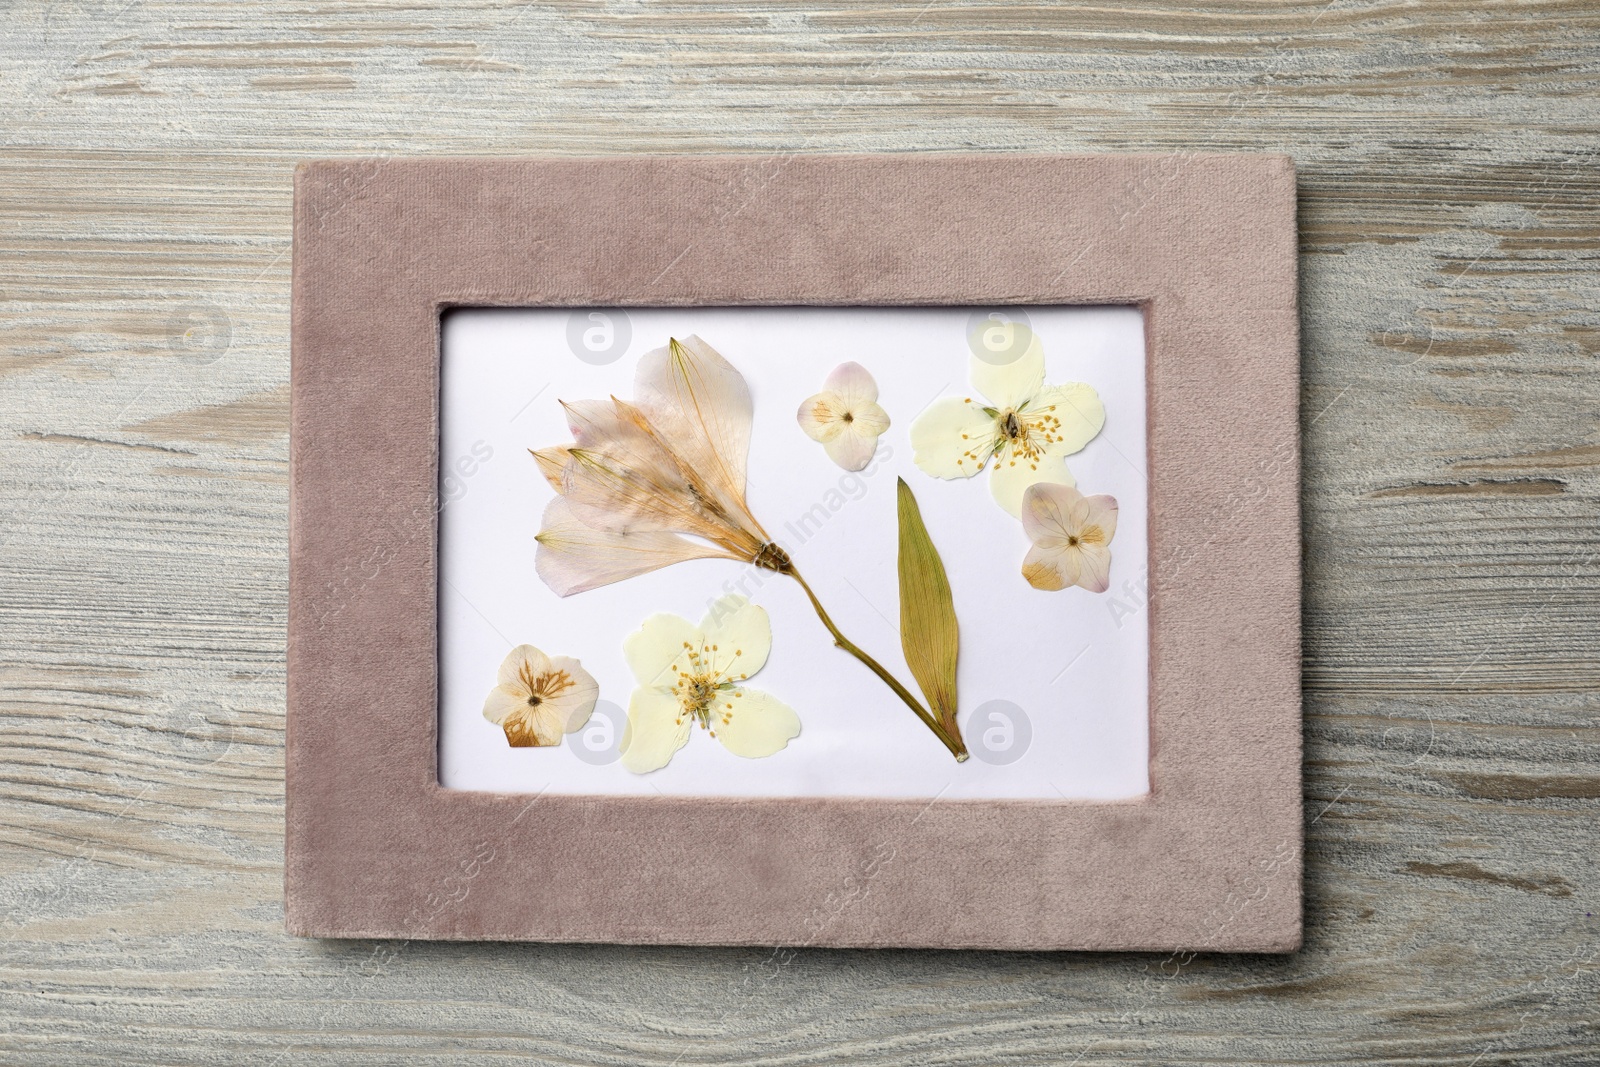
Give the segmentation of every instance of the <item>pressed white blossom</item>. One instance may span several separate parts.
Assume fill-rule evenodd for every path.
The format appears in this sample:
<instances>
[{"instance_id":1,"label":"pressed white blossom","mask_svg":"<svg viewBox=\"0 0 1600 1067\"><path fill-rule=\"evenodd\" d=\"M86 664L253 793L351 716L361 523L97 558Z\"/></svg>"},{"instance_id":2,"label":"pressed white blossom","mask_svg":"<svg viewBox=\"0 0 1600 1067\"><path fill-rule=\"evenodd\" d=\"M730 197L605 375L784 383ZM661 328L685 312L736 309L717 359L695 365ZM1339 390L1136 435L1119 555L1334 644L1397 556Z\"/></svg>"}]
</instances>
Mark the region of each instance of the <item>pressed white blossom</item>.
<instances>
[{"instance_id":1,"label":"pressed white blossom","mask_svg":"<svg viewBox=\"0 0 1600 1067\"><path fill-rule=\"evenodd\" d=\"M802 430L812 439L822 444L829 458L845 471L859 471L867 466L876 450L878 438L889 428L890 418L877 402L878 390L872 375L858 363L848 361L834 369L825 381L823 391L810 397L799 406L797 420Z\"/></svg>"},{"instance_id":2,"label":"pressed white blossom","mask_svg":"<svg viewBox=\"0 0 1600 1067\"><path fill-rule=\"evenodd\" d=\"M1076 488L1057 484L1041 483L1029 487L1025 493L1021 516L1023 527L1032 544L1022 564L1022 574L1034 588L1053 591L1077 585L1094 593L1104 592L1109 586L1110 543L1116 531L1118 508L1116 500L1108 495L1084 496Z\"/></svg>"},{"instance_id":3,"label":"pressed white blossom","mask_svg":"<svg viewBox=\"0 0 1600 1067\"><path fill-rule=\"evenodd\" d=\"M764 691L747 688L743 683L764 665L771 649L770 621L765 610L736 595L719 599L698 627L675 615L657 613L624 641L624 655L639 684L631 696L621 748L621 761L631 772L646 773L665 766L698 726L736 755L751 758L769 757L801 732L799 718L791 708Z\"/></svg>"},{"instance_id":4,"label":"pressed white blossom","mask_svg":"<svg viewBox=\"0 0 1600 1067\"><path fill-rule=\"evenodd\" d=\"M948 396L935 401L911 424L910 435L917 467L941 479L971 478L993 462L989 485L995 500L1012 515L1019 515L1024 491L1034 483L1075 484L1064 458L1079 451L1098 434L1104 424L1105 410L1096 390L1084 383L1046 384L1043 347L1035 336L1025 352L1010 363L998 365L970 356L969 379L980 396Z\"/></svg>"},{"instance_id":5,"label":"pressed white blossom","mask_svg":"<svg viewBox=\"0 0 1600 1067\"><path fill-rule=\"evenodd\" d=\"M598 685L575 658L549 657L535 646L524 644L512 649L499 668L497 684L490 692L483 709L485 718L503 729L509 744L514 747L551 746L560 744L564 734L576 731L586 724L596 703Z\"/></svg>"}]
</instances>

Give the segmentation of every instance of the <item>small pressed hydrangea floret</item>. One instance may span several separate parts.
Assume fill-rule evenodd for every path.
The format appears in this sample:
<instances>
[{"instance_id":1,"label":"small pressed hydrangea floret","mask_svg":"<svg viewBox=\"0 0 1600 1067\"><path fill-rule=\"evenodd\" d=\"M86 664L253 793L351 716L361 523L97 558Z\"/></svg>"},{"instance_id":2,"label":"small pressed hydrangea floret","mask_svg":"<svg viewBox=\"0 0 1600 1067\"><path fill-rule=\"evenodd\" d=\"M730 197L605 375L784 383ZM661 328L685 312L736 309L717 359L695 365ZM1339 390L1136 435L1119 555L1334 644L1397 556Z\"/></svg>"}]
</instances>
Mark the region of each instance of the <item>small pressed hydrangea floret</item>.
<instances>
[{"instance_id":1,"label":"small pressed hydrangea floret","mask_svg":"<svg viewBox=\"0 0 1600 1067\"><path fill-rule=\"evenodd\" d=\"M484 704L484 718L503 729L508 742L513 748L560 745L564 734L578 730L586 724L595 705L598 691L597 683L581 666L578 660L567 657L549 657L535 646L523 644L512 649L499 668L497 683Z\"/></svg>"},{"instance_id":2,"label":"small pressed hydrangea floret","mask_svg":"<svg viewBox=\"0 0 1600 1067\"><path fill-rule=\"evenodd\" d=\"M878 438L890 427L889 416L877 402L878 390L872 375L858 363L848 362L837 367L825 381L823 391L810 397L802 403L797 413L797 420L802 430L815 441L822 443L829 458L845 471L859 471L867 466L876 451Z\"/></svg>"},{"instance_id":3,"label":"small pressed hydrangea floret","mask_svg":"<svg viewBox=\"0 0 1600 1067\"><path fill-rule=\"evenodd\" d=\"M1021 517L1025 533L1033 543L1024 560L1021 572L1030 584L1041 590L1059 590L1076 585L1098 594L1108 589L1111 558L1109 544L1115 534L1118 514L1117 500L1107 495L1085 496L1074 487L1044 483L1031 485L1025 493Z\"/></svg>"}]
</instances>

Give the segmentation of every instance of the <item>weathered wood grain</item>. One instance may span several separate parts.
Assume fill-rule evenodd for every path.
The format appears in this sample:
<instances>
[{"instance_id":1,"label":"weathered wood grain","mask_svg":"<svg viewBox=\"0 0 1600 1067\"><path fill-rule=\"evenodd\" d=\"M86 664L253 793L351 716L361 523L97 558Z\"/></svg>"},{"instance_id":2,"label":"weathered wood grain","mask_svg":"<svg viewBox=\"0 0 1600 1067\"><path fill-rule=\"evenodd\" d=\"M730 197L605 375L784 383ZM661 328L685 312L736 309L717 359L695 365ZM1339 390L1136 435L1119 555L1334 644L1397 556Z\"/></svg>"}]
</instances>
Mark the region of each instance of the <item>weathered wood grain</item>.
<instances>
[{"instance_id":1,"label":"weathered wood grain","mask_svg":"<svg viewBox=\"0 0 1600 1067\"><path fill-rule=\"evenodd\" d=\"M0 1061L19 1064L224 1063L1256 1063L1597 1063L1600 617L1599 382L1600 8L1581 0L1538 0L1486 8L1433 0L1227 3L806 5L559 0L555 4L39 2L8 3L0 49L0 575L0 914ZM338 154L734 151L775 166L791 151L966 149L1017 150L1284 149L1302 168L1306 521L1307 947L1293 958L794 952L300 942L283 936L280 906L290 177L296 159Z\"/></svg>"}]
</instances>

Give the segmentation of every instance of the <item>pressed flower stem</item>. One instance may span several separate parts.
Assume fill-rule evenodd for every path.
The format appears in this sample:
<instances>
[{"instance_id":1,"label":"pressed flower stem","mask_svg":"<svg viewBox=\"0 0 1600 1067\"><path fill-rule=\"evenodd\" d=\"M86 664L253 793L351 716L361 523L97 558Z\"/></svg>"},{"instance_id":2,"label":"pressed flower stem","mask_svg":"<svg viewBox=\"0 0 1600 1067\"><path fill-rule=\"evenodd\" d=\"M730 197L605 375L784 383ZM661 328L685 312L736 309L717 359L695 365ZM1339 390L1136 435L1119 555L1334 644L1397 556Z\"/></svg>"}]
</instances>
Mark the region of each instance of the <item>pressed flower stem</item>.
<instances>
[{"instance_id":1,"label":"pressed flower stem","mask_svg":"<svg viewBox=\"0 0 1600 1067\"><path fill-rule=\"evenodd\" d=\"M969 759L969 754L959 734L953 734L937 719L892 675L872 657L844 636L832 620L809 585L791 563L787 563L778 570L796 580L808 597L817 615L834 639L836 646L852 654L878 676L918 716L949 750L959 763Z\"/></svg>"}]
</instances>

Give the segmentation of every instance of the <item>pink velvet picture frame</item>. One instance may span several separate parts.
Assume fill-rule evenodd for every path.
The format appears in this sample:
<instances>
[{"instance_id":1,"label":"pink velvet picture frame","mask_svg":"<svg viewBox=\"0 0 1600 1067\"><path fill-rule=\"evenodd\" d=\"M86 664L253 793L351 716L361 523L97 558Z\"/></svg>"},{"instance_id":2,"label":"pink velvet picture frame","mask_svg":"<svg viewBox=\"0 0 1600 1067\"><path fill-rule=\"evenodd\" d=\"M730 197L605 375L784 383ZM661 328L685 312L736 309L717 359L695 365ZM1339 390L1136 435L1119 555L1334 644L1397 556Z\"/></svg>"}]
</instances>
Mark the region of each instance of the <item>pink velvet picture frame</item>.
<instances>
[{"instance_id":1,"label":"pink velvet picture frame","mask_svg":"<svg viewBox=\"0 0 1600 1067\"><path fill-rule=\"evenodd\" d=\"M1299 379L1294 168L1285 156L894 155L834 157L320 161L296 171L294 220L286 907L289 931L304 936L827 946L1292 952L1301 941ZM438 779L437 664L440 318L451 307L992 306L1137 304L1145 317L1149 502L1150 793L1120 802L507 795L442 789Z\"/></svg>"}]
</instances>

